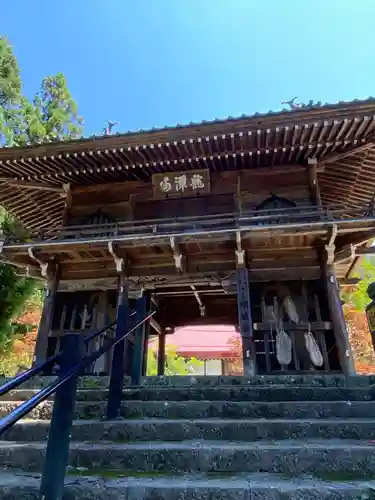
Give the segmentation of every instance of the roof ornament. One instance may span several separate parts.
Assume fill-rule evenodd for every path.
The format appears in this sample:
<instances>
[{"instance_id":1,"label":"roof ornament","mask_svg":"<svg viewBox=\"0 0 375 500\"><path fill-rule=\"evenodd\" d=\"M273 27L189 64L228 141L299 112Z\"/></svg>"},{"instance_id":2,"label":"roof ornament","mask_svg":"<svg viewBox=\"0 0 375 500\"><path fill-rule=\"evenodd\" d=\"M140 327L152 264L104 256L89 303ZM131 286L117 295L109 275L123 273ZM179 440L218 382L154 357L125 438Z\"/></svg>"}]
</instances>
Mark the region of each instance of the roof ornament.
<instances>
[{"instance_id":1,"label":"roof ornament","mask_svg":"<svg viewBox=\"0 0 375 500\"><path fill-rule=\"evenodd\" d=\"M281 104L285 104L289 105L292 110L297 109L304 107L305 107L304 103L300 102L301 103L297 103L295 102L298 97L294 97L288 101L281 101Z\"/></svg>"},{"instance_id":2,"label":"roof ornament","mask_svg":"<svg viewBox=\"0 0 375 500\"><path fill-rule=\"evenodd\" d=\"M112 130L115 126L119 125L119 122L115 121L107 121L105 122L109 125L103 129L103 135L111 135L112 131Z\"/></svg>"}]
</instances>

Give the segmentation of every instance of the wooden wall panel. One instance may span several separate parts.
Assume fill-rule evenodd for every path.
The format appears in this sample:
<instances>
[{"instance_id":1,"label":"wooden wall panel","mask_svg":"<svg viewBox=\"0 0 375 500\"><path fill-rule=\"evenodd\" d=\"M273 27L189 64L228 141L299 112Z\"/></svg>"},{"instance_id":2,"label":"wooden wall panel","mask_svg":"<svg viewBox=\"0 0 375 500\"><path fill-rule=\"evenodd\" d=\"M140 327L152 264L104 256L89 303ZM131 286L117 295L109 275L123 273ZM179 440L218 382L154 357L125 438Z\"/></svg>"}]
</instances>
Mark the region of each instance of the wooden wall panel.
<instances>
[{"instance_id":1,"label":"wooden wall panel","mask_svg":"<svg viewBox=\"0 0 375 500\"><path fill-rule=\"evenodd\" d=\"M76 188L72 190L72 196L69 223L82 223L82 219L101 210L114 220L144 219L161 217L190 216L205 214L235 212L237 205L237 196L240 192L243 204L242 208L251 210L258 204L267 198L271 193L289 199L298 205L310 203L309 180L307 170L300 167L289 172L283 172L279 169L262 171L263 169L244 171L211 172L211 193L206 196L159 200L154 200L151 181L135 181L115 183Z\"/></svg>"}]
</instances>

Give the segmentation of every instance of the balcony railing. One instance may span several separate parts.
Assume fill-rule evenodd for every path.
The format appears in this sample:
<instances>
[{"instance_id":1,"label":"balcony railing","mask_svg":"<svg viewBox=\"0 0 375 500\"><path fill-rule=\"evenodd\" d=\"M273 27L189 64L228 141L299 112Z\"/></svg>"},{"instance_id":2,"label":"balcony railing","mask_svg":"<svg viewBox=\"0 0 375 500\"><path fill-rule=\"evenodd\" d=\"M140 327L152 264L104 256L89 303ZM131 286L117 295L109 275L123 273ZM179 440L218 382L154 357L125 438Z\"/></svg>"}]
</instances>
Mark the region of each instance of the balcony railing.
<instances>
[{"instance_id":1,"label":"balcony railing","mask_svg":"<svg viewBox=\"0 0 375 500\"><path fill-rule=\"evenodd\" d=\"M6 234L3 243L7 245L27 243L68 241L72 240L76 241L104 239L108 238L119 239L126 237L133 238L159 235L192 234L241 230L246 230L277 227L281 225L315 225L327 222L339 222L360 221L371 218L375 223L375 213L366 206L362 207L326 209L309 205L289 208L260 210L254 211L184 217L176 217L142 220L121 221L114 223L83 225L74 225L62 227L57 227L41 231L30 231L26 236L21 238L15 234Z\"/></svg>"}]
</instances>

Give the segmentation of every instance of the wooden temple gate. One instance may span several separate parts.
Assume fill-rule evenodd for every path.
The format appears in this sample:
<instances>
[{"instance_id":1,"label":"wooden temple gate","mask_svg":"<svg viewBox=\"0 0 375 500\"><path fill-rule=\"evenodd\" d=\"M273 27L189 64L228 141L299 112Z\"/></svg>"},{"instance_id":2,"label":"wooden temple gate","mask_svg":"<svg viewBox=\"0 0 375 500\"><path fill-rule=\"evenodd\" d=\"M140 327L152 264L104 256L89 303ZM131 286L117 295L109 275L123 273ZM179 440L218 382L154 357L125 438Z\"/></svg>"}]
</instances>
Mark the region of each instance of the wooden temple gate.
<instances>
[{"instance_id":1,"label":"wooden temple gate","mask_svg":"<svg viewBox=\"0 0 375 500\"><path fill-rule=\"evenodd\" d=\"M104 333L86 348L95 349L106 335L116 336L152 308L157 310L152 320L127 339L120 354L127 373L137 381L145 372L148 335L159 335L159 374L164 370L165 335L182 325L203 324L237 324L242 338L244 375L316 371L354 373L354 367L338 287L353 284L352 272L359 257L372 252L367 243L375 236L373 205L375 158L373 142L375 103L371 100L330 106L314 107L196 125L29 147L1 149L0 203L24 225L19 234L4 234L0 257L24 274L46 280L46 296L37 339L36 363L61 348L65 332L80 331L84 336L102 327ZM276 354L276 334L281 328L290 335L293 355L289 364L280 366ZM304 345L306 332L312 332L323 358L322 366L314 366ZM89 369L90 373L108 374L112 368L112 355L106 355ZM116 328L105 328L117 322Z\"/></svg>"}]
</instances>

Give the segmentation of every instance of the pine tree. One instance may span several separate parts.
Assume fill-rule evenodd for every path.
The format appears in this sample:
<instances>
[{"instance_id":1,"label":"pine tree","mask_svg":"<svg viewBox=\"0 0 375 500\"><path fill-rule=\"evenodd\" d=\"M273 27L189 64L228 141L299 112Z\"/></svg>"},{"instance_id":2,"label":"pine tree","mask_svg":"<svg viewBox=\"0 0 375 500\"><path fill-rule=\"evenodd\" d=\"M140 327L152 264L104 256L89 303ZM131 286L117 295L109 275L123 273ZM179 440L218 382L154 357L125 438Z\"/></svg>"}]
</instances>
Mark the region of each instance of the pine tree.
<instances>
[{"instance_id":1,"label":"pine tree","mask_svg":"<svg viewBox=\"0 0 375 500\"><path fill-rule=\"evenodd\" d=\"M9 146L13 145L13 128L16 120L21 99L21 83L20 72L18 64L11 47L6 38L0 36L0 146L5 145Z\"/></svg>"},{"instance_id":2,"label":"pine tree","mask_svg":"<svg viewBox=\"0 0 375 500\"><path fill-rule=\"evenodd\" d=\"M77 113L77 107L68 89L66 79L62 73L44 78L39 91L33 101L29 101L22 93L22 87L19 67L11 46L4 37L0 37L0 146L22 146L30 144L37 144L47 141L65 140L78 137L82 134L82 120ZM14 337L11 321L20 313L26 300L34 293L38 285L34 280L20 277L14 268L5 264L0 264L0 352L10 346ZM18 223L11 216L0 209L0 224L3 229L9 228Z\"/></svg>"}]
</instances>

